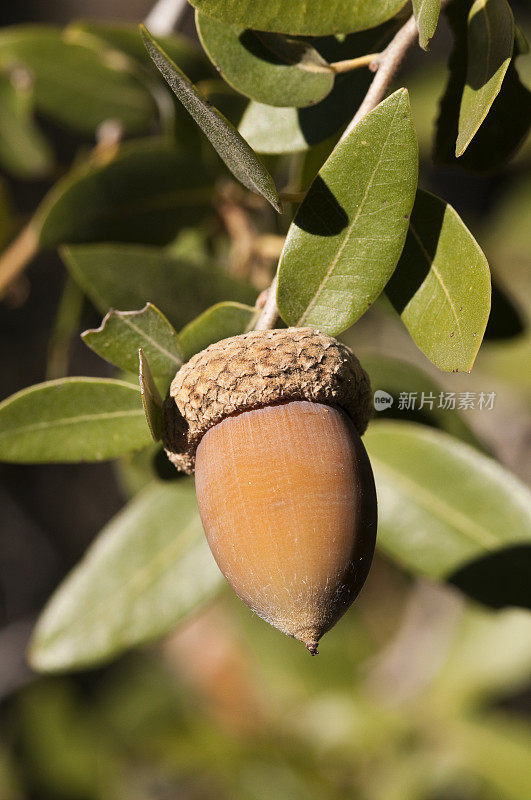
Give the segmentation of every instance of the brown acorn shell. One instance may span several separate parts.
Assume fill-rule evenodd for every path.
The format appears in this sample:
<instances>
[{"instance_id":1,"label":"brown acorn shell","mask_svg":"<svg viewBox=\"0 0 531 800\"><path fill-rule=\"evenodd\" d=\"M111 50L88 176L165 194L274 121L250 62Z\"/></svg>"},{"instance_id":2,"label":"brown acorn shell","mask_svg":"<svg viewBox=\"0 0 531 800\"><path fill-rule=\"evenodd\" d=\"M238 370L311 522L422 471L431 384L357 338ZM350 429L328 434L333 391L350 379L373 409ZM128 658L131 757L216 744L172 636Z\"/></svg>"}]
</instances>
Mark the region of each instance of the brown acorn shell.
<instances>
[{"instance_id":1,"label":"brown acorn shell","mask_svg":"<svg viewBox=\"0 0 531 800\"><path fill-rule=\"evenodd\" d=\"M350 349L335 339L312 328L288 328L251 332L216 342L194 356L178 371L171 385L163 410L163 443L169 458L177 468L190 474L194 473L196 449L204 434L227 416L265 406L296 400L304 400L340 408L348 415L360 435L365 431L371 414L371 389L368 376Z\"/></svg>"}]
</instances>

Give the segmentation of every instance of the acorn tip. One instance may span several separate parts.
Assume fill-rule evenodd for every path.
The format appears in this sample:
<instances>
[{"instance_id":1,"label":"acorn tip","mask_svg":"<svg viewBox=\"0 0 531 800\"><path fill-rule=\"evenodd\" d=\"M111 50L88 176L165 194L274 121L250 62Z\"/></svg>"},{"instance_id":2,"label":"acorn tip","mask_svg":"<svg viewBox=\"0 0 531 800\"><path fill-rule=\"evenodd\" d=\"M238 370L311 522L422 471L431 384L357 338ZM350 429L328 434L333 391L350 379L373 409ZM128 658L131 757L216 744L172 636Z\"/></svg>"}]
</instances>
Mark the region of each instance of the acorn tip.
<instances>
[{"instance_id":1,"label":"acorn tip","mask_svg":"<svg viewBox=\"0 0 531 800\"><path fill-rule=\"evenodd\" d=\"M305 645L307 649L312 656L314 656L318 655L318 643L316 642L307 642L309 643L305 643Z\"/></svg>"}]
</instances>

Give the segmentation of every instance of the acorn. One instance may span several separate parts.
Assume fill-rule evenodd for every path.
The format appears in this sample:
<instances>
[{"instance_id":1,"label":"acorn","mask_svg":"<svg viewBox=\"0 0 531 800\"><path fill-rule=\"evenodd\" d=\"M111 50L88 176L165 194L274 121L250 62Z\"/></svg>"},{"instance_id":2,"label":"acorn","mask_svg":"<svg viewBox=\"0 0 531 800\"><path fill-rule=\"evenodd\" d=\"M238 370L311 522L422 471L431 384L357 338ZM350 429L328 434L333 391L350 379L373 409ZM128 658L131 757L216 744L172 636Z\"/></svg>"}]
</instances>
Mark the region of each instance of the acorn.
<instances>
[{"instance_id":1,"label":"acorn","mask_svg":"<svg viewBox=\"0 0 531 800\"><path fill-rule=\"evenodd\" d=\"M198 506L207 539L216 563L238 596L257 614L284 633L303 642L311 654L316 655L319 639L334 625L356 598L367 576L374 551L377 522L376 494L371 466L361 438L369 421L372 396L368 377L349 347L309 327L255 331L216 342L190 359L175 375L163 408L163 440L168 457L177 468L195 477Z\"/></svg>"}]
</instances>

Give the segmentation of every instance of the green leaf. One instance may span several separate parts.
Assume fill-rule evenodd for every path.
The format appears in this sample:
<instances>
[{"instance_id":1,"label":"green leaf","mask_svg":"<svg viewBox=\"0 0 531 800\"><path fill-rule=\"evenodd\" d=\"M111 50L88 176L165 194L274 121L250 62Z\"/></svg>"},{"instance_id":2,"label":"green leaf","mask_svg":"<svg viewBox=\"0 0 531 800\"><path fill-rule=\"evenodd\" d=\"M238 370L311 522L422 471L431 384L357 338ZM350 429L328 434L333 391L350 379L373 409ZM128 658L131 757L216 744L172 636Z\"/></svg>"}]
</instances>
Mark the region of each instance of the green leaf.
<instances>
[{"instance_id":1,"label":"green leaf","mask_svg":"<svg viewBox=\"0 0 531 800\"><path fill-rule=\"evenodd\" d=\"M123 381L80 377L50 381L27 388L8 398L0 404L0 460L14 463L77 462L104 461L147 446L150 442L149 432L146 428L139 389Z\"/></svg>"},{"instance_id":2,"label":"green leaf","mask_svg":"<svg viewBox=\"0 0 531 800\"><path fill-rule=\"evenodd\" d=\"M351 119L354 109L361 103L374 75L367 69L357 69L349 72L337 74L332 91L319 104L301 109L276 107L253 101L249 105L239 125L240 133L255 150L262 153L285 153L305 151L331 137ZM330 63L351 59L382 50L397 27L394 20L374 29L353 34L343 38L327 37L313 40L312 45L325 60Z\"/></svg>"},{"instance_id":3,"label":"green leaf","mask_svg":"<svg viewBox=\"0 0 531 800\"><path fill-rule=\"evenodd\" d=\"M295 153L305 151L316 142L308 140L300 122L301 111L296 108L285 108L272 106L252 101L244 113L239 126L239 132L254 150L259 153L272 154ZM320 111L320 104L314 107ZM322 138L328 138L325 134ZM314 109L303 109L306 111Z\"/></svg>"},{"instance_id":4,"label":"green leaf","mask_svg":"<svg viewBox=\"0 0 531 800\"><path fill-rule=\"evenodd\" d=\"M204 349L213 343L229 337L241 334L250 329L257 315L256 308L238 303L230 302L224 302L212 306L191 322L180 332L179 337L184 353L185 359L189 359L196 353Z\"/></svg>"},{"instance_id":5,"label":"green leaf","mask_svg":"<svg viewBox=\"0 0 531 800\"><path fill-rule=\"evenodd\" d=\"M27 74L20 70L11 74L0 71L0 106L2 110L0 117L0 163L14 176L22 179L37 178L47 175L53 167L54 159L51 147L35 123L32 115L33 95Z\"/></svg>"},{"instance_id":6,"label":"green leaf","mask_svg":"<svg viewBox=\"0 0 531 800\"><path fill-rule=\"evenodd\" d=\"M142 310L125 312L111 311L106 315L99 328L85 331L81 335L84 342L101 357L123 370L134 372L138 369L138 351L141 347L154 376L166 380L168 384L182 364L183 358L180 342L174 329L164 315L152 303L147 303Z\"/></svg>"},{"instance_id":7,"label":"green leaf","mask_svg":"<svg viewBox=\"0 0 531 800\"><path fill-rule=\"evenodd\" d=\"M159 248L112 244L73 245L62 249L61 254L66 266L97 308L104 314L111 308L123 310L142 307L147 302L154 303L178 330L210 305L228 297L240 302L254 302L256 292L247 284L231 277L212 264L201 264L172 255Z\"/></svg>"},{"instance_id":8,"label":"green leaf","mask_svg":"<svg viewBox=\"0 0 531 800\"><path fill-rule=\"evenodd\" d=\"M379 507L378 543L381 549L407 569L430 578L445 579L456 569L477 558L516 544L531 545L531 495L528 489L496 462L444 433L420 425L392 422L372 423L364 439L375 475Z\"/></svg>"},{"instance_id":9,"label":"green leaf","mask_svg":"<svg viewBox=\"0 0 531 800\"><path fill-rule=\"evenodd\" d=\"M87 667L115 657L126 649L163 635L213 595L223 581L205 541L196 505L193 481L185 479L169 484L156 484L149 487L125 507L102 531L83 560L58 589L41 616L32 641L30 657L32 665L41 672Z\"/></svg>"},{"instance_id":10,"label":"green leaf","mask_svg":"<svg viewBox=\"0 0 531 800\"><path fill-rule=\"evenodd\" d=\"M463 611L459 625L434 686L437 699L450 705L453 719L464 709L481 706L493 695L509 696L528 685L531 668L531 615L520 609L507 609L495 614L475 604L469 604Z\"/></svg>"},{"instance_id":11,"label":"green leaf","mask_svg":"<svg viewBox=\"0 0 531 800\"><path fill-rule=\"evenodd\" d=\"M92 133L101 122L110 118L118 120L127 132L145 131L155 116L155 105L148 91L128 72L120 59L104 59L91 49L65 42L59 29L48 26L31 25L7 27L0 32L0 66L11 67L20 64L31 70L35 83L35 101L39 110L61 123L85 133Z\"/></svg>"},{"instance_id":12,"label":"green leaf","mask_svg":"<svg viewBox=\"0 0 531 800\"><path fill-rule=\"evenodd\" d=\"M443 430L480 450L485 449L462 418L458 411L449 407L444 409L444 397L446 393L426 372L407 362L379 354L366 354L358 352L362 365L369 375L373 392L381 390L391 395L394 403L386 409L375 408L375 415L379 420L393 418L410 421L415 421L437 426ZM409 411L398 408L400 393L416 394L416 409ZM420 409L423 393L424 395L424 406Z\"/></svg>"},{"instance_id":13,"label":"green leaf","mask_svg":"<svg viewBox=\"0 0 531 800\"><path fill-rule=\"evenodd\" d=\"M407 234L409 214L412 208L416 189L418 156L407 91L403 88L388 98L362 120L335 149L318 174L289 229L279 267L278 304L282 317L289 325L311 325L334 336L352 325L370 306L381 292L396 266Z\"/></svg>"},{"instance_id":14,"label":"green leaf","mask_svg":"<svg viewBox=\"0 0 531 800\"><path fill-rule=\"evenodd\" d=\"M481 249L454 209L438 197L423 191L418 191L410 222L407 239L397 268L388 285L386 292L418 347L440 370L470 372L482 341L489 316L491 292L489 265Z\"/></svg>"},{"instance_id":15,"label":"green leaf","mask_svg":"<svg viewBox=\"0 0 531 800\"><path fill-rule=\"evenodd\" d=\"M70 43L78 44L100 50L104 48L118 50L142 64L154 69L152 61L146 51L138 31L138 25L134 23L77 21L70 24L65 31L65 39ZM193 80L201 80L212 76L213 71L208 62L200 51L188 37L177 33L158 37L159 42L171 59L187 74L191 76Z\"/></svg>"},{"instance_id":16,"label":"green leaf","mask_svg":"<svg viewBox=\"0 0 531 800\"><path fill-rule=\"evenodd\" d=\"M521 81L512 58L500 90L484 120L465 151L458 159L455 154L461 101L467 76L467 20L471 2L467 1L446 5L445 12L454 34L454 46L448 63L449 73L447 85L440 104L440 112L437 120L434 153L434 161L481 173L489 173L497 169L513 156L527 136L531 122L531 94ZM516 41L514 56L518 54Z\"/></svg>"},{"instance_id":17,"label":"green leaf","mask_svg":"<svg viewBox=\"0 0 531 800\"><path fill-rule=\"evenodd\" d=\"M276 106L289 106L302 107L315 104L329 94L334 84L334 73L328 64L310 44L302 40L291 39L278 34L249 30L242 27L226 24L196 12L196 24L201 43L208 56L227 82L241 93L260 102Z\"/></svg>"},{"instance_id":18,"label":"green leaf","mask_svg":"<svg viewBox=\"0 0 531 800\"><path fill-rule=\"evenodd\" d=\"M248 189L265 197L277 211L281 212L281 206L273 179L257 156L229 121L209 103L157 43L145 28L141 25L141 33L148 52L169 86L191 115L210 141L224 162L237 179Z\"/></svg>"},{"instance_id":19,"label":"green leaf","mask_svg":"<svg viewBox=\"0 0 531 800\"><path fill-rule=\"evenodd\" d=\"M143 408L148 426L152 437L155 442L161 440L162 430L162 399L154 380L148 361L143 352L142 348L139 348L138 354L139 364L139 381Z\"/></svg>"},{"instance_id":20,"label":"green leaf","mask_svg":"<svg viewBox=\"0 0 531 800\"><path fill-rule=\"evenodd\" d=\"M196 221L199 210L209 206L212 192L211 181L198 156L159 139L149 139L123 146L109 163L90 162L74 169L53 188L39 209L37 220L41 248L54 248L63 243L99 241L131 241L144 243L165 244L171 241L181 227Z\"/></svg>"},{"instance_id":21,"label":"green leaf","mask_svg":"<svg viewBox=\"0 0 531 800\"><path fill-rule=\"evenodd\" d=\"M459 116L459 126L456 147L456 157L461 156L464 152L487 115L491 106L499 92L512 55L514 39L514 22L512 12L506 0L476 0L472 6L468 19L468 49L466 82L463 91Z\"/></svg>"},{"instance_id":22,"label":"green leaf","mask_svg":"<svg viewBox=\"0 0 531 800\"><path fill-rule=\"evenodd\" d=\"M439 16L441 3L440 0L412 0L414 14L419 32L419 44L424 50L428 49L429 43L435 32Z\"/></svg>"},{"instance_id":23,"label":"green leaf","mask_svg":"<svg viewBox=\"0 0 531 800\"><path fill-rule=\"evenodd\" d=\"M451 737L455 753L466 760L466 768L488 789L491 796L508 800L528 800L531 777L531 761L529 757L531 746L531 733L528 725L517 714L511 715L491 712L478 719L471 718L458 720L452 727Z\"/></svg>"},{"instance_id":24,"label":"green leaf","mask_svg":"<svg viewBox=\"0 0 531 800\"><path fill-rule=\"evenodd\" d=\"M332 3L310 2L303 0L267 0L267 3L256 3L245 0L191 0L192 4L200 11L227 24L233 24L252 29L299 35L323 35L352 32L374 27L394 16L405 5L404 0L336 0Z\"/></svg>"},{"instance_id":25,"label":"green leaf","mask_svg":"<svg viewBox=\"0 0 531 800\"><path fill-rule=\"evenodd\" d=\"M527 39L523 31L520 26L515 23L515 35L514 50L513 57L517 57L519 55L524 55L529 53L530 47Z\"/></svg>"}]
</instances>

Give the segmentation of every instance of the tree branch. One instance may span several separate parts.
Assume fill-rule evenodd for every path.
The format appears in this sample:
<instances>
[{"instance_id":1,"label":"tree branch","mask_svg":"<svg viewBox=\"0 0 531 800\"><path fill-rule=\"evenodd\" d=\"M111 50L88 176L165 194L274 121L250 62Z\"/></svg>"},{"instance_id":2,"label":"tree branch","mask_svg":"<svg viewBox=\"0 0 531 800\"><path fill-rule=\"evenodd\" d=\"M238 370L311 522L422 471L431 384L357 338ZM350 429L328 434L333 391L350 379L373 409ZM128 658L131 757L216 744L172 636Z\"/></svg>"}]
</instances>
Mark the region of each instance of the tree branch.
<instances>
[{"instance_id":1,"label":"tree branch","mask_svg":"<svg viewBox=\"0 0 531 800\"><path fill-rule=\"evenodd\" d=\"M266 301L257 321L254 327L255 330L269 330L274 328L279 315L276 299L278 276L278 271L274 277L269 288Z\"/></svg>"},{"instance_id":2,"label":"tree branch","mask_svg":"<svg viewBox=\"0 0 531 800\"><path fill-rule=\"evenodd\" d=\"M418 28L413 14L399 30L385 49L371 62L377 69L375 76L360 106L341 137L341 141L347 137L361 120L383 100L410 47L418 40Z\"/></svg>"},{"instance_id":3,"label":"tree branch","mask_svg":"<svg viewBox=\"0 0 531 800\"><path fill-rule=\"evenodd\" d=\"M350 134L356 125L383 100L391 84L409 49L418 39L418 30L416 21L413 14L398 31L389 44L380 54L370 54L370 69L376 69L376 73L364 99L343 134L340 141ZM278 308L276 304L276 291L278 276L278 271L271 284L267 300L255 326L256 331L273 328L279 315ZM447 0L442 0L441 6L443 6Z\"/></svg>"},{"instance_id":4,"label":"tree branch","mask_svg":"<svg viewBox=\"0 0 531 800\"><path fill-rule=\"evenodd\" d=\"M23 271L38 252L38 235L35 230L33 222L30 222L15 238L8 246L0 257L0 299L8 287Z\"/></svg>"}]
</instances>

